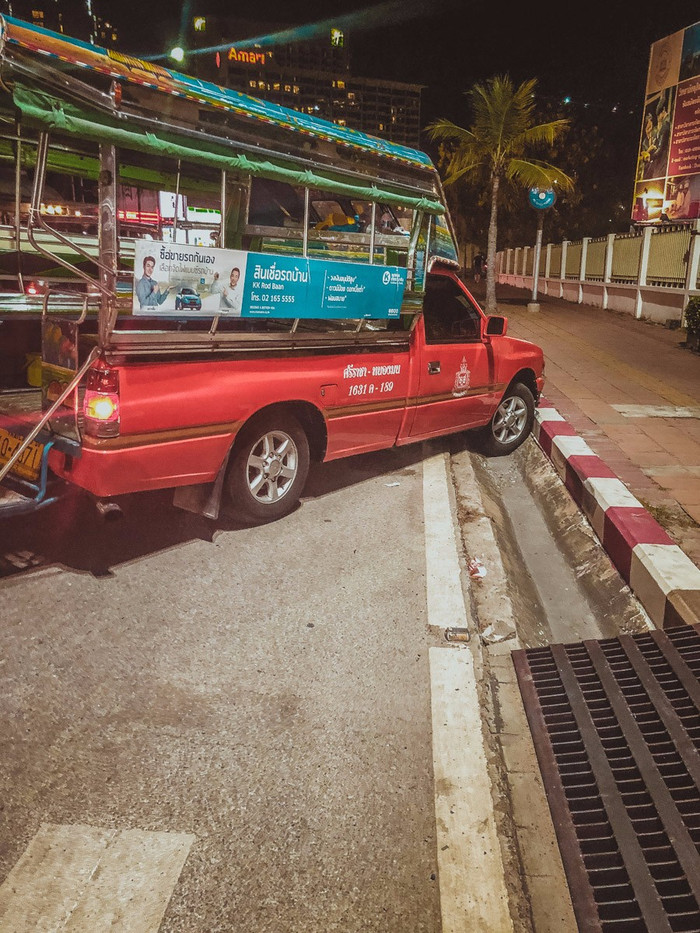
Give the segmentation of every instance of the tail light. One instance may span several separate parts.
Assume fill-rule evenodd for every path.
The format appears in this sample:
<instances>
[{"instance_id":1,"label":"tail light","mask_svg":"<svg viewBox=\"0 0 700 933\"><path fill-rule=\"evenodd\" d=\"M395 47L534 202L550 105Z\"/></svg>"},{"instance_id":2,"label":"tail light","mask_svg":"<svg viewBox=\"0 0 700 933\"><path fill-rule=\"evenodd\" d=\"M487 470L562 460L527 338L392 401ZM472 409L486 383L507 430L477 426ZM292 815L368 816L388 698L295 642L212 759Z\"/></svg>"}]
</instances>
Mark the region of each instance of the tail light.
<instances>
[{"instance_id":1,"label":"tail light","mask_svg":"<svg viewBox=\"0 0 700 933\"><path fill-rule=\"evenodd\" d=\"M119 370L111 369L104 364L99 364L89 371L83 404L84 428L87 434L96 437L114 437L120 434Z\"/></svg>"}]
</instances>

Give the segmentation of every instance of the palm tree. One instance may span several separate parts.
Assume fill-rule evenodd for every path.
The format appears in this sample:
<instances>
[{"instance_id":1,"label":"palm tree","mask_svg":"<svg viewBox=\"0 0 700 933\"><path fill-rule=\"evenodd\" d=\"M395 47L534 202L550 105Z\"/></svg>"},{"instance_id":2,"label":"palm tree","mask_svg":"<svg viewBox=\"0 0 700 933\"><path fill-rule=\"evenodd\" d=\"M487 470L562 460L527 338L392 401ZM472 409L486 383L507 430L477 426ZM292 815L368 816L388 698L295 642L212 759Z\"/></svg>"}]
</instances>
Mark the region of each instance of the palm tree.
<instances>
[{"instance_id":1,"label":"palm tree","mask_svg":"<svg viewBox=\"0 0 700 933\"><path fill-rule=\"evenodd\" d=\"M437 119L426 128L431 139L445 144L444 157L446 164L445 185L453 184L465 175L473 176L486 172L490 191L490 216L488 232L485 311L490 314L496 310L495 282L495 262L497 242L497 220L500 186L503 179L525 188L557 186L564 191L573 189L574 181L561 170L546 162L528 156L530 152L552 144L569 123L564 119L535 125L535 108L534 95L537 79L526 80L516 88L508 75L494 77L483 83L476 83L468 93L475 121L470 129L465 129L446 119Z\"/></svg>"}]
</instances>

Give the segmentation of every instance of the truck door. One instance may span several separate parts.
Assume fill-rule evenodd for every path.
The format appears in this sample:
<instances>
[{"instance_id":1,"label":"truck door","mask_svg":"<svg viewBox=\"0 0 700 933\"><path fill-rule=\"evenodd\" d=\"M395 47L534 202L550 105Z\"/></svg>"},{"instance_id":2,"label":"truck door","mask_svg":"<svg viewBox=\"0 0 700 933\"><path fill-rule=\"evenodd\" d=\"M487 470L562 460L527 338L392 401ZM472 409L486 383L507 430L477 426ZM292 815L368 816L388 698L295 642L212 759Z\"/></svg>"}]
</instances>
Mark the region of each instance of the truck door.
<instances>
[{"instance_id":1,"label":"truck door","mask_svg":"<svg viewBox=\"0 0 700 933\"><path fill-rule=\"evenodd\" d=\"M415 418L409 435L414 438L435 436L486 424L491 416L500 390L494 384L494 362L492 345L482 339L483 316L461 283L450 275L432 273L427 278L423 317L418 325L423 331L416 343L419 373Z\"/></svg>"}]
</instances>

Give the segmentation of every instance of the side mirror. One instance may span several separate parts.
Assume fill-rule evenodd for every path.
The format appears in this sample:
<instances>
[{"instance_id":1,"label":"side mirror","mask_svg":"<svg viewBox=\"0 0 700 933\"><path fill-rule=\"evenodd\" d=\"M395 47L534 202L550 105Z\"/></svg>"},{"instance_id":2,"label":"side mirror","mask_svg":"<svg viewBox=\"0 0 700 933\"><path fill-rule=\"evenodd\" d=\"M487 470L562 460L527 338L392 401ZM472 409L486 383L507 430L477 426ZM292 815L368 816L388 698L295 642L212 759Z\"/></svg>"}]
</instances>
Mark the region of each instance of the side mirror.
<instances>
[{"instance_id":1,"label":"side mirror","mask_svg":"<svg viewBox=\"0 0 700 933\"><path fill-rule=\"evenodd\" d=\"M485 331L486 335L493 336L505 336L507 329L507 317L492 315L487 317Z\"/></svg>"}]
</instances>

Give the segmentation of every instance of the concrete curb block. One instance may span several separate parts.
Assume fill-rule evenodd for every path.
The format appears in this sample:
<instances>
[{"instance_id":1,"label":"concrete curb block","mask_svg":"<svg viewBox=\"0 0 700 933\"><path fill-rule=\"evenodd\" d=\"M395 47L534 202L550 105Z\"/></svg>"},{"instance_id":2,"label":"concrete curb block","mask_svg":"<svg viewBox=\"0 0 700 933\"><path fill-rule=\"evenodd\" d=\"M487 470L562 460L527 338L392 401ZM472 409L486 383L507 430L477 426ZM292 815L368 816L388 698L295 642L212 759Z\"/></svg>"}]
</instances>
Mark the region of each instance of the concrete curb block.
<instances>
[{"instance_id":1,"label":"concrete curb block","mask_svg":"<svg viewBox=\"0 0 700 933\"><path fill-rule=\"evenodd\" d=\"M664 628L684 624L700 624L700 570L672 540L664 530L612 471L592 450L560 413L543 398L536 413L533 435L561 478L572 497L587 517L602 545L618 570L657 627Z\"/></svg>"}]
</instances>

